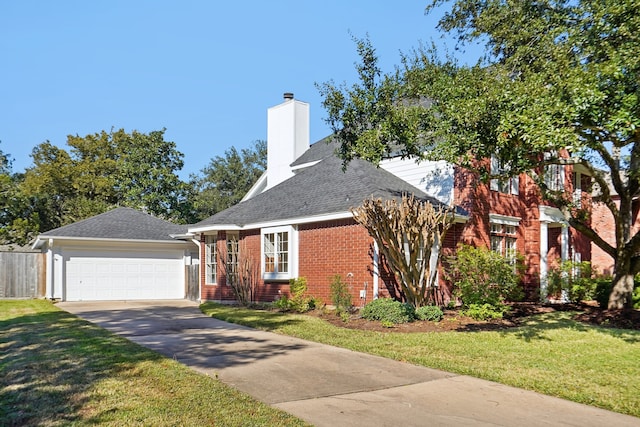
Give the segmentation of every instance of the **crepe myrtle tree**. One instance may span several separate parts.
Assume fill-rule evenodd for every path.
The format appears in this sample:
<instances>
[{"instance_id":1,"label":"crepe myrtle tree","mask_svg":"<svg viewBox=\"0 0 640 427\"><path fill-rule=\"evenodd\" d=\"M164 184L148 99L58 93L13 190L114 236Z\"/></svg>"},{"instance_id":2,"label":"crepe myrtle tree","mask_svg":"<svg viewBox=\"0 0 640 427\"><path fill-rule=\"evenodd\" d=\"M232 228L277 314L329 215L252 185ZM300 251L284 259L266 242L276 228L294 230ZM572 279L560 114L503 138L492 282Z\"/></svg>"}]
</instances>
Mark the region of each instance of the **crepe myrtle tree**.
<instances>
[{"instance_id":1,"label":"crepe myrtle tree","mask_svg":"<svg viewBox=\"0 0 640 427\"><path fill-rule=\"evenodd\" d=\"M401 201L377 199L373 198L365 200L361 206L351 209L355 220L365 228L374 240L393 274L406 302L417 308L426 305L436 303L437 272L441 251L441 245L447 231L453 223L454 214L446 207L435 207L427 201L421 200L412 195L402 197Z\"/></svg>"},{"instance_id":2,"label":"crepe myrtle tree","mask_svg":"<svg viewBox=\"0 0 640 427\"><path fill-rule=\"evenodd\" d=\"M368 40L358 40L360 83L348 87L330 82L319 85L330 124L341 146L339 153L345 159L360 157L376 163L392 153L423 159L443 159L475 171L485 180L528 173L539 186L541 195L560 210L569 225L583 234L613 258L615 267L608 309L631 307L634 276L640 272L640 227L635 223L634 207L640 192L640 19L640 2L624 0L542 0L538 1L468 0L433 0L426 13L433 13L442 6L450 6L440 19L438 27L444 34L456 36L460 50L472 42L484 45L486 54L474 65L465 65L433 48L422 46L405 55L394 73L382 75L378 67L375 52ZM573 197L545 180L545 173L554 167L579 168L590 176L594 183L593 203L602 203L611 211L615 224L615 242L608 242L592 227L588 205L576 203ZM484 159L494 158L501 167L492 170Z\"/></svg>"}]
</instances>

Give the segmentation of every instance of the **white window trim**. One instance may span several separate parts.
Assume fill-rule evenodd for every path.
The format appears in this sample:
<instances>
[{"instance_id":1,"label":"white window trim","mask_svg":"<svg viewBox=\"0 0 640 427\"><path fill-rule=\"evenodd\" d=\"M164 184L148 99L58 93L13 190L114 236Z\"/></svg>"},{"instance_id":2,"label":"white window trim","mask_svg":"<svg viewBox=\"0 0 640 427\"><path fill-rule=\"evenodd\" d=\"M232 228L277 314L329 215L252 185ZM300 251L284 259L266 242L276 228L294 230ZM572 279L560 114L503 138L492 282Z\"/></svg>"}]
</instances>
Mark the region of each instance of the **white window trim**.
<instances>
[{"instance_id":1,"label":"white window trim","mask_svg":"<svg viewBox=\"0 0 640 427\"><path fill-rule=\"evenodd\" d=\"M282 226L278 227L261 228L260 250L261 266L262 276L263 280L274 280L272 281L288 280L292 278L296 278L298 273L298 233L296 228L292 226ZM287 232L289 241L288 244L288 256L289 272L265 272L265 264L264 241L266 234L277 234L283 232ZM274 261L277 269L278 262L277 257Z\"/></svg>"},{"instance_id":2,"label":"white window trim","mask_svg":"<svg viewBox=\"0 0 640 427\"><path fill-rule=\"evenodd\" d=\"M511 241L517 248L517 238L518 228L521 218L517 217L489 213L490 231L490 249L494 251L493 242L494 237L500 240L499 247L497 252L506 257L512 262L515 262L516 258L517 250L513 251L509 244ZM494 233L492 225L497 224L504 226L502 230L498 233ZM507 232L509 226L516 228L514 233Z\"/></svg>"},{"instance_id":3,"label":"white window trim","mask_svg":"<svg viewBox=\"0 0 640 427\"><path fill-rule=\"evenodd\" d=\"M218 255L217 250L217 236L213 235L205 235L205 258L204 262L205 276L205 285L213 285L217 284L217 280L218 276L217 271L217 259ZM210 255L210 245L216 246L215 255L216 259L212 266L216 269L215 273L216 280L212 282L208 281L211 276L209 271L210 265L209 261ZM210 238L213 242L209 241Z\"/></svg>"},{"instance_id":4,"label":"white window trim","mask_svg":"<svg viewBox=\"0 0 640 427\"><path fill-rule=\"evenodd\" d=\"M565 180L566 178L564 165L556 163L545 165L544 170L544 181L548 188L552 191L565 191ZM544 153L544 160L550 160L551 158L556 156L556 153Z\"/></svg>"},{"instance_id":5,"label":"white window trim","mask_svg":"<svg viewBox=\"0 0 640 427\"><path fill-rule=\"evenodd\" d=\"M506 225L510 225L518 227L521 219L522 218L510 216L498 214L490 213L489 216L489 222L492 223Z\"/></svg>"}]
</instances>

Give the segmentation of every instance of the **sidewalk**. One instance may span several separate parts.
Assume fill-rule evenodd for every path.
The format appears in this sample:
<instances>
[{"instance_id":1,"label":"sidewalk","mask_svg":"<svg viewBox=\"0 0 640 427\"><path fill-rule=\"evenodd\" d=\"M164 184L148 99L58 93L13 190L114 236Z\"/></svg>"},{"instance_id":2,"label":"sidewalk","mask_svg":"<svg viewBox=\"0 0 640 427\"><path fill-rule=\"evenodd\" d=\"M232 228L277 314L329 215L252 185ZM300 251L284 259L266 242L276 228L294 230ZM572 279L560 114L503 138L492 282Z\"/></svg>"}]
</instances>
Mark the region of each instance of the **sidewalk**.
<instances>
[{"instance_id":1,"label":"sidewalk","mask_svg":"<svg viewBox=\"0 0 640 427\"><path fill-rule=\"evenodd\" d=\"M260 400L290 413L318 427L342 425L355 426L554 426L640 426L640 419L611 412L487 381L418 366L231 324L203 316L195 302L177 301L107 302L62 302L59 307L202 372L215 377Z\"/></svg>"}]
</instances>

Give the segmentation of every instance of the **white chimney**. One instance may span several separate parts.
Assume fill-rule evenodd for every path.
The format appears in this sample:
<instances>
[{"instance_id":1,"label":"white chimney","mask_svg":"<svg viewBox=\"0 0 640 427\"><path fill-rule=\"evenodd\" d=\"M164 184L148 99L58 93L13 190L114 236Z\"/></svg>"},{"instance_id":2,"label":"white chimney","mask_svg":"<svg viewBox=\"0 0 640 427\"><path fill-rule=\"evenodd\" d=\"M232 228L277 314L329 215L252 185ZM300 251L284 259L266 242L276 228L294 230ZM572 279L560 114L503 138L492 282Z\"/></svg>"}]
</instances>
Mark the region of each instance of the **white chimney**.
<instances>
[{"instance_id":1,"label":"white chimney","mask_svg":"<svg viewBox=\"0 0 640 427\"><path fill-rule=\"evenodd\" d=\"M294 99L293 93L285 93L283 103L268 109L267 150L267 179L266 190L278 184L293 176L290 165L309 148L309 104Z\"/></svg>"}]
</instances>

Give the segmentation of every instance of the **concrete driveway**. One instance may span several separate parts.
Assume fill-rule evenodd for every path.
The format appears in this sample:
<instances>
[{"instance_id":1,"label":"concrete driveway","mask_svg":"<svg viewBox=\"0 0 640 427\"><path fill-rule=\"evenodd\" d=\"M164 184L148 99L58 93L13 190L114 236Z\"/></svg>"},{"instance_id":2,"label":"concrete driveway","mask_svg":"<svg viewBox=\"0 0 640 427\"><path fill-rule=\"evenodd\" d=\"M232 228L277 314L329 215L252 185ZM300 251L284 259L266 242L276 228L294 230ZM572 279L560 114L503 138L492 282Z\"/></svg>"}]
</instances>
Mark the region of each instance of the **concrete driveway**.
<instances>
[{"instance_id":1,"label":"concrete driveway","mask_svg":"<svg viewBox=\"0 0 640 427\"><path fill-rule=\"evenodd\" d=\"M467 426L640 426L639 419L466 376L453 374L235 325L204 316L193 301L80 302L60 302L58 307L202 372L212 376L260 400L290 413L317 426Z\"/></svg>"}]
</instances>

